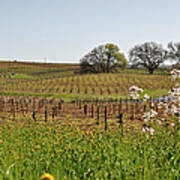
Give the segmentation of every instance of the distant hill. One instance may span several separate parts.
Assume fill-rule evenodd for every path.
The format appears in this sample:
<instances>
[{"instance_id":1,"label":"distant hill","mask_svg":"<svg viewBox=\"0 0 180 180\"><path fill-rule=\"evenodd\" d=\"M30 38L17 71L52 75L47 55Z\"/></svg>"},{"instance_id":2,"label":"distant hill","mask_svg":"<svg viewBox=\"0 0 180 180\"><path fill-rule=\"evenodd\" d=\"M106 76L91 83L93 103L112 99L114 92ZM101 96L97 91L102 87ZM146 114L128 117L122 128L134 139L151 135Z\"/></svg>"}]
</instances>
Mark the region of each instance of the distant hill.
<instances>
[{"instance_id":1,"label":"distant hill","mask_svg":"<svg viewBox=\"0 0 180 180\"><path fill-rule=\"evenodd\" d=\"M2 68L9 67L27 67L42 68L54 68L73 69L71 68L75 69L79 69L80 67L80 65L76 63L49 63L33 62L26 62L10 61L4 61L0 60L0 67L4 67Z\"/></svg>"}]
</instances>

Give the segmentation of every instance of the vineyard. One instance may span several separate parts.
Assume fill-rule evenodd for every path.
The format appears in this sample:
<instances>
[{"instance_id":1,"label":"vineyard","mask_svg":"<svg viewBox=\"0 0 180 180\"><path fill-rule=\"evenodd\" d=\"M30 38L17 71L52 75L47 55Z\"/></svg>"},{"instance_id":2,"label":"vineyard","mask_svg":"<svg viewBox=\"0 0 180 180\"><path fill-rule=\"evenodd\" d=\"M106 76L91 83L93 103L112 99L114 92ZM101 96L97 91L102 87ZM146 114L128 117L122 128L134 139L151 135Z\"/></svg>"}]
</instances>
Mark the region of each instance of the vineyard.
<instances>
[{"instance_id":1,"label":"vineyard","mask_svg":"<svg viewBox=\"0 0 180 180\"><path fill-rule=\"evenodd\" d=\"M19 66L15 67L11 65L11 67L6 67L1 69L0 80L0 93L6 95L17 94L17 95L54 97L63 99L66 101L76 100L74 99L79 98L83 99L90 98L114 98L127 97L128 95L128 88L133 85L136 85L142 88L149 93L154 97L166 95L168 91L173 85L170 75L167 73L158 73L152 76L148 75L145 71L140 70L126 71L122 70L120 73L108 74L98 74L80 75L77 70L77 67L72 69L73 65L68 65L60 67L59 69L49 68L42 66L36 68L24 66L26 67Z\"/></svg>"},{"instance_id":2,"label":"vineyard","mask_svg":"<svg viewBox=\"0 0 180 180\"><path fill-rule=\"evenodd\" d=\"M106 102L101 100L91 101L82 101L77 99L76 101L70 103L60 100L40 98L31 98L17 97L19 98L6 97L0 96L0 123L8 123L10 119L13 122L23 122L27 123L34 122L38 123L41 122L48 122L57 121L55 122L64 126L70 124L73 126L86 130L91 129L95 127L101 129L112 129L117 128L122 125L122 118L124 121L123 125L128 126L142 124L142 113L147 111L152 102L145 103L138 101L134 101L131 99L117 99L110 102L108 101ZM158 111L157 101L152 104L155 104L156 111Z\"/></svg>"},{"instance_id":3,"label":"vineyard","mask_svg":"<svg viewBox=\"0 0 180 180\"><path fill-rule=\"evenodd\" d=\"M79 74L79 65L61 65L22 63L11 62L11 63L0 62L0 131L2 139L0 142L0 179L39 179L42 174L46 172L50 173L57 179L153 179L155 174L158 179L179 179L180 152L179 113L171 113L172 109L175 105L170 103L170 99L163 97L168 95L168 91L175 86L169 71L158 70L154 75L149 75L144 70L128 69L120 69L118 73L100 74ZM129 97L129 88L134 86L141 88L152 97L147 99L142 97L135 99Z\"/></svg>"}]
</instances>

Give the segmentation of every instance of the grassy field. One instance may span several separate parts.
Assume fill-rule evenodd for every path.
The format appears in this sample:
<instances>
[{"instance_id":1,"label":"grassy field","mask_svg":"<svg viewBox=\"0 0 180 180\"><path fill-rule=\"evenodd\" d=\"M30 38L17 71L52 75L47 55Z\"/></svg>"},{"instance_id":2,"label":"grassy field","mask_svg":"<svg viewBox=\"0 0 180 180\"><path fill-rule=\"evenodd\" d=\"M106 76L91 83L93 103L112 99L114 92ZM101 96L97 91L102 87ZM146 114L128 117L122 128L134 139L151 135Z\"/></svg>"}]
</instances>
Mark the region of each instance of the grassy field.
<instances>
[{"instance_id":1,"label":"grassy field","mask_svg":"<svg viewBox=\"0 0 180 180\"><path fill-rule=\"evenodd\" d=\"M180 179L180 125L179 114L164 113L165 109L159 107L158 102L127 101L129 87L135 85L146 90L144 91L153 97L165 96L175 83L171 81L170 72L163 70L157 70L154 75L149 75L145 70L129 69L119 69L119 73L101 74L92 74L82 75L78 73L79 65L73 64L53 64L4 62L0 62L0 176L0 180L37 180L45 173L50 173L56 180L69 179L114 179L134 179L141 180L145 179L149 180L156 179ZM152 110L157 112L156 116L152 118L147 122L144 121L144 115L150 113Z\"/></svg>"},{"instance_id":2,"label":"grassy field","mask_svg":"<svg viewBox=\"0 0 180 180\"><path fill-rule=\"evenodd\" d=\"M116 131L110 131L105 132L96 130L86 132L72 126L69 121L69 128L60 127L55 123L50 123L46 124L42 123L38 124L19 124L9 121L8 125L1 126L1 138L0 145L1 151L0 168L0 179L27 180L39 179L42 174L46 172L50 173L57 179L139 179L179 179L180 164L180 140L179 142L180 132L177 127L173 128L166 126L164 128L154 125L155 135L153 136L131 129L125 136L121 136L121 129Z\"/></svg>"}]
</instances>

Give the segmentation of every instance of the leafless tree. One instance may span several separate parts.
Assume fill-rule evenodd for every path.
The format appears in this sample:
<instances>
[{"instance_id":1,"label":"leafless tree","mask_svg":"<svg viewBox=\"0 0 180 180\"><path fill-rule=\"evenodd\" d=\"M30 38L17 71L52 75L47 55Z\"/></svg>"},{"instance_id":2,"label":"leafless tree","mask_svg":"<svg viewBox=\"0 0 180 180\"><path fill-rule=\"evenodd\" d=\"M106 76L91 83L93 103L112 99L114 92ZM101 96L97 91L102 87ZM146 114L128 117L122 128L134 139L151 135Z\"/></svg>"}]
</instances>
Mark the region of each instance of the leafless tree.
<instances>
[{"instance_id":1,"label":"leafless tree","mask_svg":"<svg viewBox=\"0 0 180 180\"><path fill-rule=\"evenodd\" d=\"M146 42L140 45L137 45L129 51L129 61L133 66L137 67L139 66L144 67L148 70L150 74L153 74L154 70L158 68L160 64L162 64L167 58L167 51L164 49L163 48L161 44L158 44L154 42Z\"/></svg>"},{"instance_id":2,"label":"leafless tree","mask_svg":"<svg viewBox=\"0 0 180 180\"><path fill-rule=\"evenodd\" d=\"M172 41L168 43L169 54L168 52L169 58L171 58L173 60L174 60L178 63L180 63L180 42L172 42Z\"/></svg>"}]
</instances>

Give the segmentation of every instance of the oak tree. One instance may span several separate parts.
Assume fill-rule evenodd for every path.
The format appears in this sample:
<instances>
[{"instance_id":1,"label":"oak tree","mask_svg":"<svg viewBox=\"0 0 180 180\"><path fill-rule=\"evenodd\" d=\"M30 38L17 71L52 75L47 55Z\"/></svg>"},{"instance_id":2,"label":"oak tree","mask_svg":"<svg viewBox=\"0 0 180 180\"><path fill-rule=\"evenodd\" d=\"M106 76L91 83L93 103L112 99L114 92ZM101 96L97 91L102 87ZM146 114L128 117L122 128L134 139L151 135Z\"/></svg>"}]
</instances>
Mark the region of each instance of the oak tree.
<instances>
[{"instance_id":1,"label":"oak tree","mask_svg":"<svg viewBox=\"0 0 180 180\"><path fill-rule=\"evenodd\" d=\"M136 67L140 66L145 68L150 72L148 73L153 74L154 70L158 68L160 64L162 64L167 58L167 51L164 49L163 48L161 44L158 44L154 42L145 42L145 43L138 45L137 45L129 51L129 61L132 65Z\"/></svg>"},{"instance_id":2,"label":"oak tree","mask_svg":"<svg viewBox=\"0 0 180 180\"><path fill-rule=\"evenodd\" d=\"M100 45L93 49L80 60L81 70L82 73L109 73L115 71L120 67L123 67L127 65L127 61L124 55L125 54L120 53L118 46L113 44L114 43L108 43L104 45Z\"/></svg>"}]
</instances>

